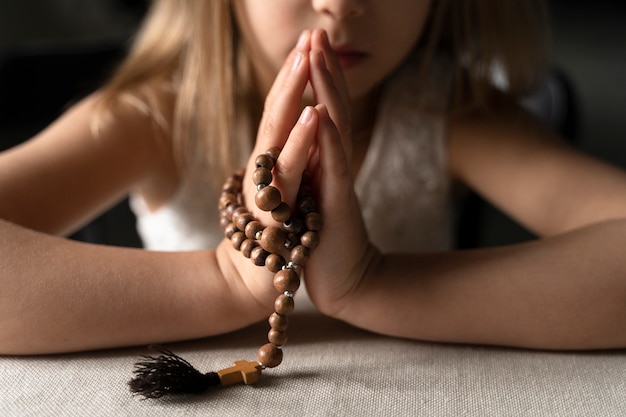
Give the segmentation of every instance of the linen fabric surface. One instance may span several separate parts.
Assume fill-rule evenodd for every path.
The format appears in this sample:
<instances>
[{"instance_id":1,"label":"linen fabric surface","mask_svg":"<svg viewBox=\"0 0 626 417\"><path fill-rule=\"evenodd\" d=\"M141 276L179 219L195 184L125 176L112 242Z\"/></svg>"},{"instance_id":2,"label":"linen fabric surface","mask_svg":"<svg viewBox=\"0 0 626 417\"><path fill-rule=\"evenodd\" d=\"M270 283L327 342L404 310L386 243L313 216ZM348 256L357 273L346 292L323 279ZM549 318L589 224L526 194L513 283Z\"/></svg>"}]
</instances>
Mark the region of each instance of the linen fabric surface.
<instances>
[{"instance_id":1,"label":"linen fabric surface","mask_svg":"<svg viewBox=\"0 0 626 417\"><path fill-rule=\"evenodd\" d=\"M296 297L296 312L292 315L284 361L279 367L265 370L258 384L214 388L199 396L187 395L146 401L131 394L127 386L135 362L141 355L151 353L147 348L136 348L36 357L0 357L0 416L11 416L168 416L356 416L624 416L626 409L626 351L585 352L546 352L487 347L435 344L386 337L360 330L316 313L303 292ZM254 360L258 346L264 343L269 324L263 322L233 333L197 341L166 346L205 372L226 368L238 359Z\"/></svg>"}]
</instances>

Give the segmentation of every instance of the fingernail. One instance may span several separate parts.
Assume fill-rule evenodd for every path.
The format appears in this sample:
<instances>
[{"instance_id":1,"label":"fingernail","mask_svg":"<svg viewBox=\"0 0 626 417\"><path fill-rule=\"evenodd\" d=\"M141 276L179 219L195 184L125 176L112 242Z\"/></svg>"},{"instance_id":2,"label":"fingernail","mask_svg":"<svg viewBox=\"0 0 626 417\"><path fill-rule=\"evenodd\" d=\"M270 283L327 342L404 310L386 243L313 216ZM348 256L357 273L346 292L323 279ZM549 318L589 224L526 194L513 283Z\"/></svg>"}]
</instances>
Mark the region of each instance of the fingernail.
<instances>
[{"instance_id":1,"label":"fingernail","mask_svg":"<svg viewBox=\"0 0 626 417\"><path fill-rule=\"evenodd\" d=\"M296 70L300 65L303 59L303 55L301 52L297 52L293 62L292 65L291 70Z\"/></svg>"},{"instance_id":2,"label":"fingernail","mask_svg":"<svg viewBox=\"0 0 626 417\"><path fill-rule=\"evenodd\" d=\"M303 125L308 123L311 120L312 116L312 110L310 106L307 106L303 111L300 117L299 122L299 123L303 124Z\"/></svg>"},{"instance_id":3,"label":"fingernail","mask_svg":"<svg viewBox=\"0 0 626 417\"><path fill-rule=\"evenodd\" d=\"M297 45L295 45L299 48L303 48L306 43L308 35L308 31L304 31L300 36L297 42Z\"/></svg>"}]
</instances>

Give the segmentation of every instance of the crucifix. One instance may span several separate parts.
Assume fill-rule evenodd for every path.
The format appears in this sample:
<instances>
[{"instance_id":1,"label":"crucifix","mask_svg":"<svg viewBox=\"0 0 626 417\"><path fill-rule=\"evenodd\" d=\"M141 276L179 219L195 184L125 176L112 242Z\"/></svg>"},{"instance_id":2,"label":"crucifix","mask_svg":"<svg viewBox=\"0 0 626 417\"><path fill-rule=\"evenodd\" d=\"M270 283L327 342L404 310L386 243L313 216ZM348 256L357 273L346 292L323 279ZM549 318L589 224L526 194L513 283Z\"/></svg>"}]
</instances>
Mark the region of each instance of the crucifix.
<instances>
[{"instance_id":1,"label":"crucifix","mask_svg":"<svg viewBox=\"0 0 626 417\"><path fill-rule=\"evenodd\" d=\"M258 362L250 361L241 360L234 362L234 366L221 370L217 372L222 386L229 385L241 382L248 384L253 384L259 380L261 373L261 366Z\"/></svg>"}]
</instances>

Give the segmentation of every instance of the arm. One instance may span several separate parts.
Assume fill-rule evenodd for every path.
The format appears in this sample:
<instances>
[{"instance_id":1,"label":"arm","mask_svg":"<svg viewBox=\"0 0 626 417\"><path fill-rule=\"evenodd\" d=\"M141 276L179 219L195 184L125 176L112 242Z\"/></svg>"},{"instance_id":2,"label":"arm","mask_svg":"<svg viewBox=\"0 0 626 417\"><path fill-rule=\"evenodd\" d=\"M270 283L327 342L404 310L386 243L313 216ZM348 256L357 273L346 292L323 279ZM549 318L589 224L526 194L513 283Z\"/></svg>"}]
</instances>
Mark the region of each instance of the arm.
<instances>
[{"instance_id":1,"label":"arm","mask_svg":"<svg viewBox=\"0 0 626 417\"><path fill-rule=\"evenodd\" d=\"M534 242L499 248L429 254L382 254L369 243L362 226L352 213L359 212L354 200L350 175L328 163L320 186L328 192L321 202L326 225L320 235L321 243L307 266L307 287L314 302L323 312L363 328L389 335L445 342L489 344L552 349L588 349L626 347L626 262L622 252L626 241L626 177L621 171L581 155L557 143L551 135L517 111L495 117L475 117L454 121L450 133L450 158L452 174L471 185L524 224L546 237ZM331 160L343 154L339 138L341 134L329 121L319 140L327 144L328 152L322 152L321 160Z\"/></svg>"},{"instance_id":2,"label":"arm","mask_svg":"<svg viewBox=\"0 0 626 417\"><path fill-rule=\"evenodd\" d=\"M91 245L35 232L0 220L0 278L3 290L0 294L0 353L5 354L39 354L153 343L193 338L220 333L242 327L261 318L266 312L258 307L248 288L233 273L224 250L181 253L160 253L141 250Z\"/></svg>"},{"instance_id":3,"label":"arm","mask_svg":"<svg viewBox=\"0 0 626 417\"><path fill-rule=\"evenodd\" d=\"M175 188L167 174L174 164L166 142L157 140L151 122L136 112L117 114L114 122L106 125L96 139L91 134L90 124L94 101L89 99L77 106L35 139L0 155L0 218L0 262L0 354L34 354L81 350L170 341L212 335L237 329L266 317L271 312L276 294L272 284L272 274L252 264L225 240L216 250L178 253L157 253L134 249L108 247L75 242L51 234L65 234L131 189ZM286 61L273 89L271 102L266 103L265 122L259 133L261 141L270 142L289 138L311 143L315 134L315 123L294 125L302 95L308 79L308 55L303 56L302 65L293 69L294 52ZM297 189L298 181L292 184L285 180L285 186ZM275 124L292 118L294 123Z\"/></svg>"}]
</instances>

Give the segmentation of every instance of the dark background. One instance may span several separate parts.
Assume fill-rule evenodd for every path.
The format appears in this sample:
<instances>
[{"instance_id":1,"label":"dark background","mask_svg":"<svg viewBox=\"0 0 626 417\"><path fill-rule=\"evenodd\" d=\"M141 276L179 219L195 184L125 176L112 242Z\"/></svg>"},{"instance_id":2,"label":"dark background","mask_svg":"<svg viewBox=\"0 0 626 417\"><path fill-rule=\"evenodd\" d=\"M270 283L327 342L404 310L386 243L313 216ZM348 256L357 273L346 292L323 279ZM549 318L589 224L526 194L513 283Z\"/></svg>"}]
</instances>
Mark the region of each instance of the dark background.
<instances>
[{"instance_id":1,"label":"dark background","mask_svg":"<svg viewBox=\"0 0 626 417\"><path fill-rule=\"evenodd\" d=\"M49 102L66 102L78 95L86 93L95 86L80 78L81 73L93 72L104 78L129 41L143 14L147 1L140 0L0 0L0 131L0 150L31 136L57 115L49 110ZM626 84L623 80L626 69L626 3L605 0L587 1L550 0L549 4L553 32L552 59L554 67L563 71L573 88L577 113L575 142L582 150L626 168ZM525 240L530 236L513 225L492 208L481 210L481 233L477 242L483 246ZM65 67L57 65L56 71L47 71L59 81L46 79L44 75L26 72L25 68L43 67L31 64L2 69L2 63L19 54L46 56L47 52L67 55ZM110 243L137 245L136 237L130 227L109 229L107 236L95 236L96 240L102 238ZM105 219L105 228L115 223L117 217L126 216L123 205L110 219ZM31 80L28 85L13 82L14 76L9 69ZM39 99L32 100L28 94L35 94ZM46 85L49 90L42 94L42 90ZM22 102L14 97L25 97ZM92 233L103 233L97 228Z\"/></svg>"}]
</instances>

